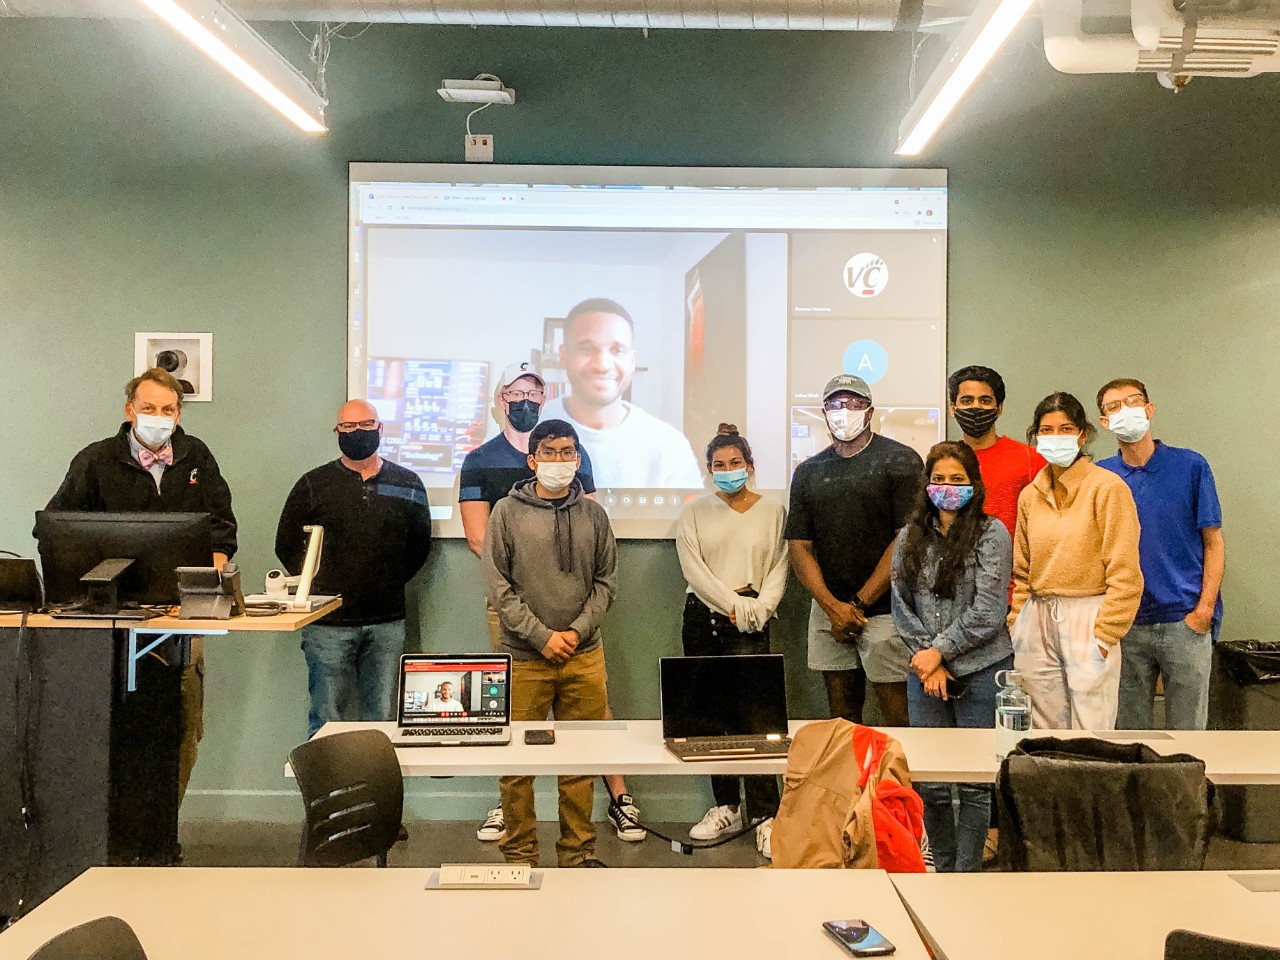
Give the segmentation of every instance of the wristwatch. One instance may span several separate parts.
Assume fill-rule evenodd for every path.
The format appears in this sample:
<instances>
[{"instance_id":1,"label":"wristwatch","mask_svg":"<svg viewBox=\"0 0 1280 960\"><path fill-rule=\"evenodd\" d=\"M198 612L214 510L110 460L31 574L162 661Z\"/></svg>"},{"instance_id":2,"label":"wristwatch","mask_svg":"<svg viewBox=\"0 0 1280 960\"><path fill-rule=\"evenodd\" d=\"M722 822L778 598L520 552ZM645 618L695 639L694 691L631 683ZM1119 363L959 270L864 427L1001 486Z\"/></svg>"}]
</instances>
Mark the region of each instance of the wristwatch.
<instances>
[{"instance_id":1,"label":"wristwatch","mask_svg":"<svg viewBox=\"0 0 1280 960\"><path fill-rule=\"evenodd\" d=\"M866 606L865 604L856 592L852 597L850 601L851 604L860 611L865 612Z\"/></svg>"}]
</instances>

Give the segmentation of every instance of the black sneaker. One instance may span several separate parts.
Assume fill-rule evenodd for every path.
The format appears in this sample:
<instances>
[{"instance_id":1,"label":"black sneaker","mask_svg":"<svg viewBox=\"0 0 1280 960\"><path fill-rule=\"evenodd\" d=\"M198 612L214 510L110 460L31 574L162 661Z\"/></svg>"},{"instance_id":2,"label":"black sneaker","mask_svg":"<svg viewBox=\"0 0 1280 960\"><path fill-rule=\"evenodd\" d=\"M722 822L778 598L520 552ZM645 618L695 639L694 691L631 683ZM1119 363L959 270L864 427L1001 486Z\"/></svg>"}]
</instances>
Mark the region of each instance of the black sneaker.
<instances>
[{"instance_id":1,"label":"black sneaker","mask_svg":"<svg viewBox=\"0 0 1280 960\"><path fill-rule=\"evenodd\" d=\"M632 797L628 794L622 794L615 800L611 799L608 810L608 818L615 828L618 838L627 842L636 842L643 841L647 836L647 831L639 826L639 812L635 805Z\"/></svg>"},{"instance_id":2,"label":"black sneaker","mask_svg":"<svg viewBox=\"0 0 1280 960\"><path fill-rule=\"evenodd\" d=\"M578 862L573 866L584 868L607 868L607 864L595 858L591 857Z\"/></svg>"}]
</instances>

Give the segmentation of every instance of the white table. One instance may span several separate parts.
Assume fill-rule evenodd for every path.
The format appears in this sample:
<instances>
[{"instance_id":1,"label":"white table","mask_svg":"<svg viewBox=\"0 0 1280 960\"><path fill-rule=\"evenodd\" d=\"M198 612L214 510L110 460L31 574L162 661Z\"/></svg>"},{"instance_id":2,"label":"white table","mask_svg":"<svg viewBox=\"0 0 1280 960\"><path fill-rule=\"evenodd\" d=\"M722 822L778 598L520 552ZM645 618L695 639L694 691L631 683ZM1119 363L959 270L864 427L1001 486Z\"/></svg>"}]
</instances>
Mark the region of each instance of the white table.
<instances>
[{"instance_id":1,"label":"white table","mask_svg":"<svg viewBox=\"0 0 1280 960\"><path fill-rule=\"evenodd\" d=\"M405 777L581 774L586 775L621 774L625 776L783 773L786 759L682 762L664 749L659 720L615 721L611 729L598 722L514 722L512 744L498 747L415 747L396 750ZM1125 742L1141 739L1162 755L1187 752L1205 761L1208 778L1218 784L1280 784L1280 731L1132 732L1063 731L1043 732L1057 737L1094 736ZM994 753L994 731L932 728L884 728L884 732L898 739L904 748L914 780L921 782L994 782L999 766ZM322 737L347 730L377 728L394 737L395 723L328 723L317 734ZM556 729L557 743L549 746L530 746L523 743L524 730L552 726ZM791 720L791 734L812 720Z\"/></svg>"},{"instance_id":2,"label":"white table","mask_svg":"<svg viewBox=\"0 0 1280 960\"><path fill-rule=\"evenodd\" d=\"M1093 960L1097 958L1132 960L1162 960L1165 935L1173 929L1187 929L1219 937L1280 947L1280 872L1045 873L894 875L893 881L939 960ZM1271 887L1270 892L1252 892L1234 878L1245 878L1251 885Z\"/></svg>"},{"instance_id":3,"label":"white table","mask_svg":"<svg viewBox=\"0 0 1280 960\"><path fill-rule=\"evenodd\" d=\"M795 957L838 960L845 954L820 929L823 920L864 918L895 943L899 960L927 960L925 950L887 875L879 871L792 871L761 869L549 869L539 891L425 891L423 887L431 871L424 869L101 868L89 870L0 936L0 960L25 960L34 949L65 928L105 915L119 916L133 927L151 960L277 960L299 956L312 960L397 960L440 957L545 960L765 958L779 960Z\"/></svg>"}]
</instances>

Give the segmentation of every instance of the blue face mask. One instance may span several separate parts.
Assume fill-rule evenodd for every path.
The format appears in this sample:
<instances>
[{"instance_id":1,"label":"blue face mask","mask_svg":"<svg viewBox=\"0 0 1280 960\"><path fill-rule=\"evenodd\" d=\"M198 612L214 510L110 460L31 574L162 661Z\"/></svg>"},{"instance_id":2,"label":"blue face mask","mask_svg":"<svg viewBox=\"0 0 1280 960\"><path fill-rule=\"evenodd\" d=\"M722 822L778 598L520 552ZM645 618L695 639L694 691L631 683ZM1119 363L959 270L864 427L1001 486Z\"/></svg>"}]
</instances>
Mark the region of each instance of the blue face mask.
<instances>
[{"instance_id":1,"label":"blue face mask","mask_svg":"<svg viewBox=\"0 0 1280 960\"><path fill-rule=\"evenodd\" d=\"M735 470L713 472L712 477L715 486L721 491L728 494L738 493L745 486L748 476L748 472L746 468Z\"/></svg>"}]
</instances>

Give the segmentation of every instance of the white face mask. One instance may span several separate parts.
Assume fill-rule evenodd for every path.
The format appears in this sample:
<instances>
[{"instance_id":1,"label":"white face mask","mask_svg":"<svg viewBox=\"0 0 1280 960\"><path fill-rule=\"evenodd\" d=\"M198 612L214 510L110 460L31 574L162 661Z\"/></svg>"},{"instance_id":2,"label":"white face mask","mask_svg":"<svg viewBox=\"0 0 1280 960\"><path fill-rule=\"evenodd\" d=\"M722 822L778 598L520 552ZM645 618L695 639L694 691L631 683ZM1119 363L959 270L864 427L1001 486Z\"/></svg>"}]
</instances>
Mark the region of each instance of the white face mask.
<instances>
[{"instance_id":1,"label":"white face mask","mask_svg":"<svg viewBox=\"0 0 1280 960\"><path fill-rule=\"evenodd\" d=\"M1150 422L1144 407L1132 407L1122 406L1120 410L1108 417L1108 429L1115 434L1120 441L1128 443L1135 443L1143 438L1149 430Z\"/></svg>"},{"instance_id":2,"label":"white face mask","mask_svg":"<svg viewBox=\"0 0 1280 960\"><path fill-rule=\"evenodd\" d=\"M578 467L577 461L538 461L536 467L536 476L538 481L543 487L552 492L557 492L568 486L575 477Z\"/></svg>"},{"instance_id":3,"label":"white face mask","mask_svg":"<svg viewBox=\"0 0 1280 960\"><path fill-rule=\"evenodd\" d=\"M137 437L146 447L160 447L170 439L175 426L175 419L171 418L139 413L135 413L136 420L134 430Z\"/></svg>"},{"instance_id":4,"label":"white face mask","mask_svg":"<svg viewBox=\"0 0 1280 960\"><path fill-rule=\"evenodd\" d=\"M869 410L853 411L842 408L826 412L825 416L828 427L833 436L838 440L846 442L853 440L862 434L868 425Z\"/></svg>"},{"instance_id":5,"label":"white face mask","mask_svg":"<svg viewBox=\"0 0 1280 960\"><path fill-rule=\"evenodd\" d=\"M1068 467L1078 458L1080 451L1078 435L1038 435L1036 442L1037 452L1052 465L1064 468Z\"/></svg>"}]
</instances>

